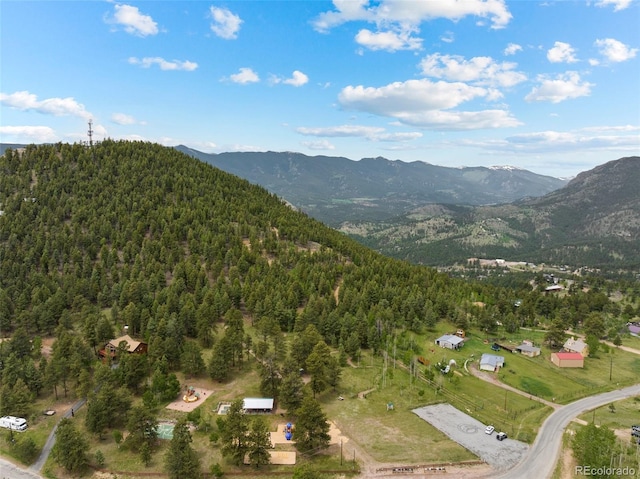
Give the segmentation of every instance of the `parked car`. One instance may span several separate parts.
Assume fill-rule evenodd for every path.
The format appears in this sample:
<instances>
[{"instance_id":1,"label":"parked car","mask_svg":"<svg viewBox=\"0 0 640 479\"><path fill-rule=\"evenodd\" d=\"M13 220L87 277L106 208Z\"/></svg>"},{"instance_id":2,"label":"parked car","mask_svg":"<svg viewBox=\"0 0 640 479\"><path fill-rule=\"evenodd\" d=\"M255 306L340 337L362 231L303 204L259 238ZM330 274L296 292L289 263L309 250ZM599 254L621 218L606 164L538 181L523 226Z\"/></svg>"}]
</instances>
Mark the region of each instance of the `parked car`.
<instances>
[{"instance_id":1,"label":"parked car","mask_svg":"<svg viewBox=\"0 0 640 479\"><path fill-rule=\"evenodd\" d=\"M640 431L640 425L632 425L631 427L632 431Z\"/></svg>"},{"instance_id":2,"label":"parked car","mask_svg":"<svg viewBox=\"0 0 640 479\"><path fill-rule=\"evenodd\" d=\"M508 437L506 433L504 432L500 432L496 435L496 439L500 441L502 441Z\"/></svg>"},{"instance_id":3,"label":"parked car","mask_svg":"<svg viewBox=\"0 0 640 479\"><path fill-rule=\"evenodd\" d=\"M490 425L488 425L485 429L485 433L489 435L491 435L494 431L495 430L494 426Z\"/></svg>"}]
</instances>

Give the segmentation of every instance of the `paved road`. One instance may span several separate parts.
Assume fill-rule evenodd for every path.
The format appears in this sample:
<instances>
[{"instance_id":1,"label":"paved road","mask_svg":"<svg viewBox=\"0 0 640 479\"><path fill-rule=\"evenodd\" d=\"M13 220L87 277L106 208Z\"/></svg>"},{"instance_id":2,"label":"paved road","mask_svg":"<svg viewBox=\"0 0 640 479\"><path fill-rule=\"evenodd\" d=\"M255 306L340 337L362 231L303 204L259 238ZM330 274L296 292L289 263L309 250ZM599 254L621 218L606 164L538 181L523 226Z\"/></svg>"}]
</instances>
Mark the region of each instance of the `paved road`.
<instances>
[{"instance_id":1,"label":"paved road","mask_svg":"<svg viewBox=\"0 0 640 479\"><path fill-rule=\"evenodd\" d=\"M538 433L535 441L528 454L522 462L506 473L495 476L499 479L517 478L522 479L530 479L551 478L553 473L560 453L563 434L566 427L573 419L583 413L611 402L620 400L630 397L640 395L640 384L622 389L585 398L566 405L554 411L543 424Z\"/></svg>"},{"instance_id":2,"label":"paved road","mask_svg":"<svg viewBox=\"0 0 640 479\"><path fill-rule=\"evenodd\" d=\"M20 467L4 459L0 458L0 479L44 479L40 475L32 471L20 468Z\"/></svg>"}]
</instances>

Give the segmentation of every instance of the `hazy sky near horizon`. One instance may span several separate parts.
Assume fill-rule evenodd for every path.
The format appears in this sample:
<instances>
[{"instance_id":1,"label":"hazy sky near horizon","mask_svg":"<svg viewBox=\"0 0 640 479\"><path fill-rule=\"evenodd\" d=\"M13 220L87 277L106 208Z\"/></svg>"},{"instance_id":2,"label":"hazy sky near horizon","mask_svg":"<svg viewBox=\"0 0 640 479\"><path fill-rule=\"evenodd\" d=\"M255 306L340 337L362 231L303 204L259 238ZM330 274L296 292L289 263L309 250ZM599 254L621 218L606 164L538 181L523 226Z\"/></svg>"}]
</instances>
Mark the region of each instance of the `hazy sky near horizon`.
<instances>
[{"instance_id":1,"label":"hazy sky near horizon","mask_svg":"<svg viewBox=\"0 0 640 479\"><path fill-rule=\"evenodd\" d=\"M343 156L354 160L380 156L393 160L422 161L449 167L510 165L557 177L570 176L623 156L640 155L640 0L520 1L494 0L320 0L138 1L1 1L0 8L0 139L1 143L86 142L88 122L92 121L95 141L107 138L151 141L170 146L181 144L209 153L233 151L295 151L310 155Z\"/></svg>"}]
</instances>

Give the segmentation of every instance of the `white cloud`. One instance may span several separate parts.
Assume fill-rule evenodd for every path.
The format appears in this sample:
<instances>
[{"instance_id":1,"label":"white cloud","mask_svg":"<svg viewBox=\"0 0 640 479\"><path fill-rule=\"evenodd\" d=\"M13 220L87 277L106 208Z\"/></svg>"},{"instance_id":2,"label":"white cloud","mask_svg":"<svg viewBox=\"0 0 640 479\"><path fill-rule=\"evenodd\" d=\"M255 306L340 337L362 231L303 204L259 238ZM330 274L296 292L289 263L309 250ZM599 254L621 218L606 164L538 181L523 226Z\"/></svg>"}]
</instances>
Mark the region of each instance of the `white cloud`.
<instances>
[{"instance_id":1,"label":"white cloud","mask_svg":"<svg viewBox=\"0 0 640 479\"><path fill-rule=\"evenodd\" d=\"M527 80L526 74L514 71L517 64L508 62L498 63L490 57L475 57L468 60L456 55L443 55L436 53L424 58L420 64L423 74L431 77L454 81L472 82L482 85L489 85L505 87L510 87Z\"/></svg>"},{"instance_id":2,"label":"white cloud","mask_svg":"<svg viewBox=\"0 0 640 479\"><path fill-rule=\"evenodd\" d=\"M275 83L282 83L290 85L297 87L305 85L309 80L307 75L297 70L292 73L292 77L287 79L275 79Z\"/></svg>"},{"instance_id":3,"label":"white cloud","mask_svg":"<svg viewBox=\"0 0 640 479\"><path fill-rule=\"evenodd\" d=\"M522 51L523 50L522 46L519 45L514 43L509 43L505 49L504 51L504 55L508 56L516 54L518 51Z\"/></svg>"},{"instance_id":4,"label":"white cloud","mask_svg":"<svg viewBox=\"0 0 640 479\"><path fill-rule=\"evenodd\" d=\"M302 145L311 150L335 150L335 146L327 140L318 140L314 141L309 141L301 142Z\"/></svg>"},{"instance_id":5,"label":"white cloud","mask_svg":"<svg viewBox=\"0 0 640 479\"><path fill-rule=\"evenodd\" d=\"M240 26L243 22L240 17L236 15L226 8L221 8L210 6L210 13L212 20L210 27L213 32L218 36L224 39L236 39L240 30Z\"/></svg>"},{"instance_id":6,"label":"white cloud","mask_svg":"<svg viewBox=\"0 0 640 479\"><path fill-rule=\"evenodd\" d=\"M455 35L453 32L449 31L446 31L440 38L440 40L446 43L453 43L455 39Z\"/></svg>"},{"instance_id":7,"label":"white cloud","mask_svg":"<svg viewBox=\"0 0 640 479\"><path fill-rule=\"evenodd\" d=\"M123 26L126 32L138 36L144 37L150 35L155 35L159 32L157 24L152 18L151 16L142 14L137 7L126 5L115 4L113 22L122 26Z\"/></svg>"},{"instance_id":8,"label":"white cloud","mask_svg":"<svg viewBox=\"0 0 640 479\"><path fill-rule=\"evenodd\" d=\"M340 91L338 101L345 108L393 118L404 124L435 129L456 129L490 128L515 126L520 123L505 110L489 110L474 112L444 111L454 108L465 102L479 98L496 97L495 90L472 86L460 82L450 83L441 81L434 82L424 79L393 83L380 88L357 86L349 86Z\"/></svg>"},{"instance_id":9,"label":"white cloud","mask_svg":"<svg viewBox=\"0 0 640 479\"><path fill-rule=\"evenodd\" d=\"M356 137L365 138L372 141L397 142L402 142L419 138L423 136L421 132L406 132L388 133L384 128L358 125L343 125L331 127L318 127L314 128L306 127L299 127L295 131L306 136L331 137Z\"/></svg>"},{"instance_id":10,"label":"white cloud","mask_svg":"<svg viewBox=\"0 0 640 479\"><path fill-rule=\"evenodd\" d=\"M540 75L538 78L540 85L533 88L531 92L524 99L529 102L536 101L548 101L552 103L558 103L567 100L590 95L593 84L583 81L577 72L567 72L556 76L555 80L544 75Z\"/></svg>"},{"instance_id":11,"label":"white cloud","mask_svg":"<svg viewBox=\"0 0 640 479\"><path fill-rule=\"evenodd\" d=\"M57 116L75 116L87 120L91 119L92 115L87 111L84 106L71 97L63 98L51 98L39 101L36 95L25 91L19 91L8 95L0 92L0 104L23 111L35 111L39 113Z\"/></svg>"},{"instance_id":12,"label":"white cloud","mask_svg":"<svg viewBox=\"0 0 640 479\"><path fill-rule=\"evenodd\" d=\"M636 135L619 135L593 134L594 131L600 132L602 127L596 127L574 131L567 132L549 131L535 132L511 136L505 139L508 144L532 151L567 150L575 151L577 149L585 150L592 149L608 149L612 148L627 149L631 151L638 148L638 139ZM617 127L605 127L605 130L614 131L619 131Z\"/></svg>"},{"instance_id":13,"label":"white cloud","mask_svg":"<svg viewBox=\"0 0 640 479\"><path fill-rule=\"evenodd\" d=\"M422 39L410 36L412 32L407 30L403 31L392 31L392 30L377 32L373 32L367 29L361 29L354 39L357 43L371 50L383 50L391 52L401 50L419 50L422 46Z\"/></svg>"},{"instance_id":14,"label":"white cloud","mask_svg":"<svg viewBox=\"0 0 640 479\"><path fill-rule=\"evenodd\" d=\"M3 142L14 143L31 142L36 143L49 142L53 142L59 139L52 128L45 126L0 126L0 134L3 135ZM15 140L9 140L9 138L13 138Z\"/></svg>"},{"instance_id":15,"label":"white cloud","mask_svg":"<svg viewBox=\"0 0 640 479\"><path fill-rule=\"evenodd\" d=\"M302 127L296 128L296 132L306 136L337 137L367 137L367 138L379 135L385 131L384 128L356 125L340 125L342 126L326 127L318 127L314 128L306 127Z\"/></svg>"},{"instance_id":16,"label":"white cloud","mask_svg":"<svg viewBox=\"0 0 640 479\"><path fill-rule=\"evenodd\" d=\"M601 7L605 7L609 5L614 5L614 11L618 11L626 9L632 2L632 0L599 0L596 4L596 6Z\"/></svg>"},{"instance_id":17,"label":"white cloud","mask_svg":"<svg viewBox=\"0 0 640 479\"><path fill-rule=\"evenodd\" d=\"M599 49L601 54L610 62L623 62L635 57L638 51L638 48L629 48L629 46L617 40L610 38L600 39L596 40L595 44Z\"/></svg>"},{"instance_id":18,"label":"white cloud","mask_svg":"<svg viewBox=\"0 0 640 479\"><path fill-rule=\"evenodd\" d=\"M147 57L139 59L135 57L129 57L128 62L133 65L139 65L144 68L149 68L153 65L158 65L161 70L166 71L193 71L198 68L198 64L190 61L181 61L177 60L169 61L159 57Z\"/></svg>"},{"instance_id":19,"label":"white cloud","mask_svg":"<svg viewBox=\"0 0 640 479\"><path fill-rule=\"evenodd\" d=\"M427 1L418 2L410 0L381 0L372 4L367 0L333 0L334 10L321 13L313 22L314 28L321 32L326 32L336 26L352 21L363 21L373 23L379 26L386 25L393 25L415 27L424 21L440 18L444 18L456 21L470 15L490 19L493 29L503 28L508 24L512 17L503 0Z\"/></svg>"},{"instance_id":20,"label":"white cloud","mask_svg":"<svg viewBox=\"0 0 640 479\"><path fill-rule=\"evenodd\" d=\"M569 63L573 63L578 61L575 55L575 51L573 47L569 44L564 42L557 41L554 43L554 47L548 50L547 55L548 60L553 63L560 63L564 62Z\"/></svg>"},{"instance_id":21,"label":"white cloud","mask_svg":"<svg viewBox=\"0 0 640 479\"><path fill-rule=\"evenodd\" d=\"M260 81L259 76L250 68L245 67L240 69L239 73L234 74L230 75L229 79L233 82L243 84L251 83L255 83Z\"/></svg>"},{"instance_id":22,"label":"white cloud","mask_svg":"<svg viewBox=\"0 0 640 479\"><path fill-rule=\"evenodd\" d=\"M122 113L115 113L111 115L111 121L119 125L130 125L139 123L135 118L129 115Z\"/></svg>"}]
</instances>

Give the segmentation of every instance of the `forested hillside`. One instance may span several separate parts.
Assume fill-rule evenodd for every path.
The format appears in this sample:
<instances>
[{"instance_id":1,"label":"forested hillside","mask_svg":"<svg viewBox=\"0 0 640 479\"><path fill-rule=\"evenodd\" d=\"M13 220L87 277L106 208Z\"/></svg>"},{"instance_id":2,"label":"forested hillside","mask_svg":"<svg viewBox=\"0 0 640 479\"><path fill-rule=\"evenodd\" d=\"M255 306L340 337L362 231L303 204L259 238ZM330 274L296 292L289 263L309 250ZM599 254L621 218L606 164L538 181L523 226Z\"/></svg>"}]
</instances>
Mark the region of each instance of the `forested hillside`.
<instances>
[{"instance_id":1,"label":"forested hillside","mask_svg":"<svg viewBox=\"0 0 640 479\"><path fill-rule=\"evenodd\" d=\"M433 270L385 258L337 232L293 210L265 190L176 151L153 144L105 141L90 149L80 144L28 147L22 152L10 149L0 160L0 325L3 336L36 337L55 335L58 339L51 364L64 358L64 366L39 368L48 379L31 390L38 394L45 384L70 390L80 387L81 370L89 368L95 351L128 325L130 334L149 342L149 371L154 371L154 362L166 356L170 370L180 370L182 354L192 338L202 347L211 347L219 321L236 317L237 311L257 323L267 318L279 332L301 331L313 324L330 346L379 347L394 328L420 329L441 319L463 317L470 301L482 297L482 293ZM12 387L20 376L31 387L26 371L34 365L27 346L18 351L3 349L20 367L21 373L3 379L3 386ZM215 377L226 378L226 370ZM222 361L228 368L233 361Z\"/></svg>"},{"instance_id":2,"label":"forested hillside","mask_svg":"<svg viewBox=\"0 0 640 479\"><path fill-rule=\"evenodd\" d=\"M493 335L500 327L511 334L523 326L554 323L549 338L550 344L588 316L598 321L597 336L619 331L624 320L598 287L586 292L572 286L564 299L545 295L525 281L510 289L463 282L431 269L384 257L291 208L267 191L170 148L148 143L105 141L94 146L60 144L7 151L0 159L0 334L9 341L0 342L0 412L37 420L36 404L42 398L89 398L82 428L101 440L106 432L127 428L130 434L126 444L149 457L158 445L143 430L153 431L158 405L173 401L181 389L176 373L225 382L257 369L262 394L276 398L292 414L303 414L304 400L340 383L340 368L366 348L374 356L385 356L392 339L394 353L410 362L421 346L412 341L395 341L411 332L434 331L440 321L458 328L475 328ZM117 350L118 368L112 368L98 359L99 349L126 330L131 336L148 344L147 355L121 355ZM27 464L38 450L31 436L26 435L11 452ZM63 444L54 454L64 468L67 450ZM302 366L309 372L309 384L303 386L299 371ZM42 346L45 339L51 346L47 353ZM607 323L600 319L609 310Z\"/></svg>"}]
</instances>

